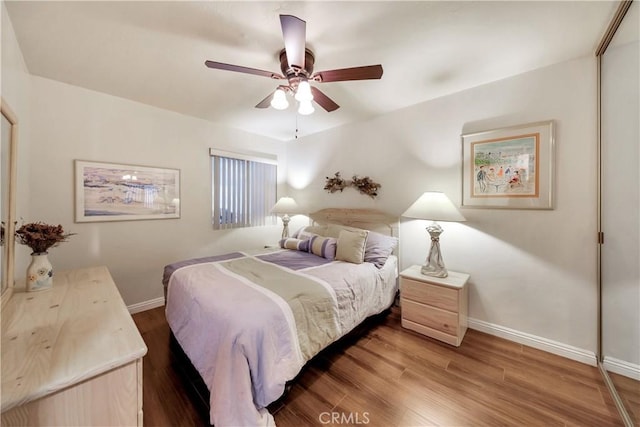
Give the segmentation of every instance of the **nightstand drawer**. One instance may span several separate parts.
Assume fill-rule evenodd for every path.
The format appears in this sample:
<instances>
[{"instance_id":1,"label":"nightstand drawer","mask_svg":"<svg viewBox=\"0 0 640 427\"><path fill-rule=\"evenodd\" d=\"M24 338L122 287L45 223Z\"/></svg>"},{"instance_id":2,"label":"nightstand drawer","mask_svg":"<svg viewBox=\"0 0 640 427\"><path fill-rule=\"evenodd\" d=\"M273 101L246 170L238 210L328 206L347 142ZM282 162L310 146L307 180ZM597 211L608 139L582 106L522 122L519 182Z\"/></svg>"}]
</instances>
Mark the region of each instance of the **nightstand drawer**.
<instances>
[{"instance_id":1,"label":"nightstand drawer","mask_svg":"<svg viewBox=\"0 0 640 427\"><path fill-rule=\"evenodd\" d=\"M458 332L459 323L458 314L415 302L402 297L401 302L402 316L403 320L407 320L413 322L456 336Z\"/></svg>"},{"instance_id":2,"label":"nightstand drawer","mask_svg":"<svg viewBox=\"0 0 640 427\"><path fill-rule=\"evenodd\" d=\"M436 307L451 311L458 312L458 290L434 285L405 278L401 279L401 289L400 293L401 297L427 304Z\"/></svg>"}]
</instances>

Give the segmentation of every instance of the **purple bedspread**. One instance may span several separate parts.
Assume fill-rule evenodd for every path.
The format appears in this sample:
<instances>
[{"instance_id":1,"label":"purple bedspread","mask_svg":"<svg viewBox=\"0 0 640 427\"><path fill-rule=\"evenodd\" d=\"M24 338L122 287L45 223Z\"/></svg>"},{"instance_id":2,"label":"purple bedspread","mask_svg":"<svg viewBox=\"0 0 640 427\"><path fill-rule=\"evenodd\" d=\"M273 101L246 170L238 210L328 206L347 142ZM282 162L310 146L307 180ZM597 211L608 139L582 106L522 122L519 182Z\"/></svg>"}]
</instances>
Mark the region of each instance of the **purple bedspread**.
<instances>
[{"instance_id":1,"label":"purple bedspread","mask_svg":"<svg viewBox=\"0 0 640 427\"><path fill-rule=\"evenodd\" d=\"M295 271L311 267L320 266L331 262L332 261L306 252L291 250L283 250L262 255L258 255L257 258ZM235 252L226 254L185 260L170 264L164 267L162 284L166 287L172 274L178 269L186 266L204 263L224 261L243 257L247 255L240 252Z\"/></svg>"},{"instance_id":2,"label":"purple bedspread","mask_svg":"<svg viewBox=\"0 0 640 427\"><path fill-rule=\"evenodd\" d=\"M190 259L170 264L164 267L163 277L162 284L166 287L172 274L178 269L189 265L193 265L203 263L222 261L238 258L245 256L245 255L239 252L234 252L216 256L205 257Z\"/></svg>"},{"instance_id":3,"label":"purple bedspread","mask_svg":"<svg viewBox=\"0 0 640 427\"><path fill-rule=\"evenodd\" d=\"M277 252L256 256L261 260L276 264L296 271L301 269L323 265L331 262L332 261L306 252L291 250L284 250Z\"/></svg>"}]
</instances>

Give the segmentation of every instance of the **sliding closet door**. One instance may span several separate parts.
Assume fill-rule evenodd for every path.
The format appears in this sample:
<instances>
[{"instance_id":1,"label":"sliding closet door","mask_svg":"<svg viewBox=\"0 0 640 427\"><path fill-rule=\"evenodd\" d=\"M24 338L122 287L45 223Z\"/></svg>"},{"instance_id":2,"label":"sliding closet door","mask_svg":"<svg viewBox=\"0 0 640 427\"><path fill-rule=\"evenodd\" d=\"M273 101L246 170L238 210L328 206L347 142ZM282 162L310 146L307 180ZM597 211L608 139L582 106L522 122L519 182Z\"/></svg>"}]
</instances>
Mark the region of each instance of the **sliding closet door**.
<instances>
[{"instance_id":1,"label":"sliding closet door","mask_svg":"<svg viewBox=\"0 0 640 427\"><path fill-rule=\"evenodd\" d=\"M601 248L602 360L634 425L640 425L640 309L640 103L640 58L638 2L634 0L601 59L601 220L604 242Z\"/></svg>"}]
</instances>

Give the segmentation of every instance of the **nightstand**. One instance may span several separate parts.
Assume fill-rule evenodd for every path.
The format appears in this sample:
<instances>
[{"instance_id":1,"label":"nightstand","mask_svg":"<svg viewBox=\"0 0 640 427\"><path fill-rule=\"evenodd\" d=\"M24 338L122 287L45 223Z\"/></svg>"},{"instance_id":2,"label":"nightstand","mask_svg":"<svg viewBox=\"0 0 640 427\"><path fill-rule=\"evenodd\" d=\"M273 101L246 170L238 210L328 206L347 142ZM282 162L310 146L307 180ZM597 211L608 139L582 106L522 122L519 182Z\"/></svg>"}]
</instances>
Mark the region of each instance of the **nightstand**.
<instances>
[{"instance_id":1,"label":"nightstand","mask_svg":"<svg viewBox=\"0 0 640 427\"><path fill-rule=\"evenodd\" d=\"M449 271L448 277L444 278L433 277L421 274L419 265L413 265L400 273L400 289L402 326L406 328L455 346L460 346L467 328L468 294L468 289L466 285L470 276L468 274Z\"/></svg>"}]
</instances>

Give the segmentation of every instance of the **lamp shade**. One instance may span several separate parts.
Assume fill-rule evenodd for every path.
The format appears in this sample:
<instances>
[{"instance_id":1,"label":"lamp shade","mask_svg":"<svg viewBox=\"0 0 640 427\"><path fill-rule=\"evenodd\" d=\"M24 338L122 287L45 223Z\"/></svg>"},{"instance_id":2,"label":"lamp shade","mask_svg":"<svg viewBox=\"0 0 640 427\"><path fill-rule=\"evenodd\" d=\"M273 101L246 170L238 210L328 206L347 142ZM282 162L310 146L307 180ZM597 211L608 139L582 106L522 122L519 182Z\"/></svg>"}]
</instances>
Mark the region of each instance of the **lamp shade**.
<instances>
[{"instance_id":1,"label":"lamp shade","mask_svg":"<svg viewBox=\"0 0 640 427\"><path fill-rule=\"evenodd\" d=\"M287 214L296 213L299 208L297 204L293 198L289 197L281 197L277 202L272 208L270 212L277 214Z\"/></svg>"},{"instance_id":2,"label":"lamp shade","mask_svg":"<svg viewBox=\"0 0 640 427\"><path fill-rule=\"evenodd\" d=\"M283 89L278 88L274 93L271 101L270 104L273 108L280 110L284 110L284 109L288 108L289 104L286 98L286 95Z\"/></svg>"},{"instance_id":3,"label":"lamp shade","mask_svg":"<svg viewBox=\"0 0 640 427\"><path fill-rule=\"evenodd\" d=\"M312 114L315 110L310 100L304 100L299 102L299 106L298 113L302 115L308 115Z\"/></svg>"},{"instance_id":4,"label":"lamp shade","mask_svg":"<svg viewBox=\"0 0 640 427\"><path fill-rule=\"evenodd\" d=\"M446 195L441 192L426 192L421 196L401 215L406 217L430 220L435 221L467 221Z\"/></svg>"}]
</instances>

